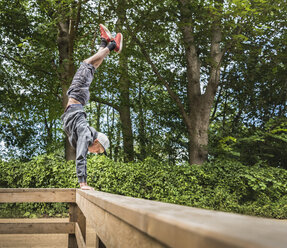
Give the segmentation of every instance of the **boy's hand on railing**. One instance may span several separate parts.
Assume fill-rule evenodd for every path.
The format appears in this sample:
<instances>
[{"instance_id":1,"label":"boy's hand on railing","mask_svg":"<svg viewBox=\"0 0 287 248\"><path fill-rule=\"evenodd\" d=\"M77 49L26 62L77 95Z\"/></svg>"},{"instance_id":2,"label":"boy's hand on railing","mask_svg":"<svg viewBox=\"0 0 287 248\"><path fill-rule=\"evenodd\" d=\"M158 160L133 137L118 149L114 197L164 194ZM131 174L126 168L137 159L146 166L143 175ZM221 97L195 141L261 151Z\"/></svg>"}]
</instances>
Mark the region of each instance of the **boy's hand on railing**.
<instances>
[{"instance_id":1,"label":"boy's hand on railing","mask_svg":"<svg viewBox=\"0 0 287 248\"><path fill-rule=\"evenodd\" d=\"M80 183L80 188L83 190L94 190L94 188L93 188L89 186L88 186L86 182L82 182L84 183Z\"/></svg>"}]
</instances>

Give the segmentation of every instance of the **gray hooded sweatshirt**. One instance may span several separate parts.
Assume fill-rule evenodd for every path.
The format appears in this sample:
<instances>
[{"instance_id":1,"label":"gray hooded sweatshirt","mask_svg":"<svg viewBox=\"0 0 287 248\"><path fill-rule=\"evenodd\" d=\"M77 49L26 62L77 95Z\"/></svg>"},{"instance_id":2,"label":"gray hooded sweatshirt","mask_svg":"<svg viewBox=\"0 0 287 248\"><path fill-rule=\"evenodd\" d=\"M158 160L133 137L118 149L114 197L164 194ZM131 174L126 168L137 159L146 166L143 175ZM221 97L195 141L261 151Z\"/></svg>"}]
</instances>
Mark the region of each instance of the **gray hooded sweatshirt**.
<instances>
[{"instance_id":1,"label":"gray hooded sweatshirt","mask_svg":"<svg viewBox=\"0 0 287 248\"><path fill-rule=\"evenodd\" d=\"M69 141L71 145L76 151L76 169L78 178L78 182L86 182L87 174L87 161L86 157L88 152L88 148L93 142L97 138L98 134L97 131L92 127L88 126L86 118L88 118L83 108L82 104L71 104L66 111L61 117L63 124L64 130L68 137Z\"/></svg>"}]
</instances>

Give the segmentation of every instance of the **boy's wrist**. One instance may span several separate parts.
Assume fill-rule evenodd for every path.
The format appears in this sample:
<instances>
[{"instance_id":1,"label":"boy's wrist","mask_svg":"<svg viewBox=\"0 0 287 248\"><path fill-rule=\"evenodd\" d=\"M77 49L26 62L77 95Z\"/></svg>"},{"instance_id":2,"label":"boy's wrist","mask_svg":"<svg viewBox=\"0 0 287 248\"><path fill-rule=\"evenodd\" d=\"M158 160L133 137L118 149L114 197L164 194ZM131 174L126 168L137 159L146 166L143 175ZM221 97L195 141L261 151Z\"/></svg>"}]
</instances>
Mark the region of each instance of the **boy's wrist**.
<instances>
[{"instance_id":1,"label":"boy's wrist","mask_svg":"<svg viewBox=\"0 0 287 248\"><path fill-rule=\"evenodd\" d=\"M84 176L78 176L78 183L87 183L87 178Z\"/></svg>"},{"instance_id":2,"label":"boy's wrist","mask_svg":"<svg viewBox=\"0 0 287 248\"><path fill-rule=\"evenodd\" d=\"M79 185L80 183L80 187L88 185L87 184L87 182L80 182Z\"/></svg>"}]
</instances>

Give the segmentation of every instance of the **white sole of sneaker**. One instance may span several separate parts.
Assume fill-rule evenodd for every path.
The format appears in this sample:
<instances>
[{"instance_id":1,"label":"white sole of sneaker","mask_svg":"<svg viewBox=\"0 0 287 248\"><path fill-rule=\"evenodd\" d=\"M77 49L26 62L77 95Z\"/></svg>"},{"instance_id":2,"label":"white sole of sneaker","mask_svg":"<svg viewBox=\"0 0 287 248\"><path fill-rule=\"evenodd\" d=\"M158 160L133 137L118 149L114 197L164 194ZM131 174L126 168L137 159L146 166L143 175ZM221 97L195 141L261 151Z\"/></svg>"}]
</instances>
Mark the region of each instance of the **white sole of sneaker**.
<instances>
[{"instance_id":1,"label":"white sole of sneaker","mask_svg":"<svg viewBox=\"0 0 287 248\"><path fill-rule=\"evenodd\" d=\"M100 24L100 27L102 27L108 36L111 41L113 38L109 30L102 24Z\"/></svg>"}]
</instances>

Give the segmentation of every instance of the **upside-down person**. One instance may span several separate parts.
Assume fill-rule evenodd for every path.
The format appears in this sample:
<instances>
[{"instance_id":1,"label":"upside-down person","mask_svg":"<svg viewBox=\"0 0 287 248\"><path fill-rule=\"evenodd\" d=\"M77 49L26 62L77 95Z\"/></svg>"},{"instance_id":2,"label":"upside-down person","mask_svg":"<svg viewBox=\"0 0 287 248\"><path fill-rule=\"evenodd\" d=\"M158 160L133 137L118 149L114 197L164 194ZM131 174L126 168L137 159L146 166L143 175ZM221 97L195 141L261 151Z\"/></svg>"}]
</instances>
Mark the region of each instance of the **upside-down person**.
<instances>
[{"instance_id":1,"label":"upside-down person","mask_svg":"<svg viewBox=\"0 0 287 248\"><path fill-rule=\"evenodd\" d=\"M104 25L100 24L101 42L100 47L97 53L82 62L81 65L74 76L73 80L67 92L67 95L69 99L64 113L61 117L64 130L68 137L70 143L76 151L76 170L79 184L81 189L86 190L93 190L93 188L87 185L87 153L89 152L98 154L102 153L106 154L106 150L108 149L110 143L108 138L105 134L98 132L87 124L86 115L83 107L87 104L90 95L89 90L90 85L93 79L95 70L100 66L106 56L112 51L121 52L123 41L123 37L121 33L117 33L114 39L110 32Z\"/></svg>"}]
</instances>

